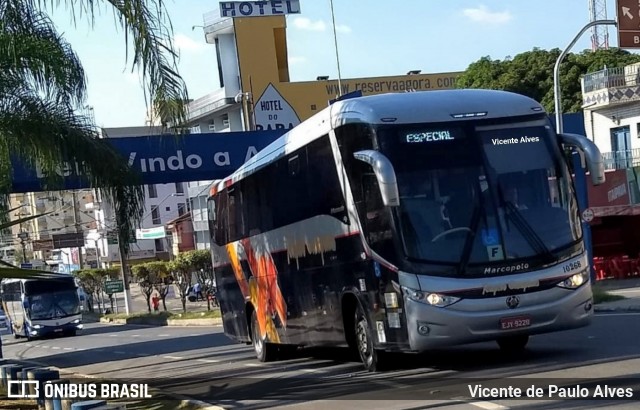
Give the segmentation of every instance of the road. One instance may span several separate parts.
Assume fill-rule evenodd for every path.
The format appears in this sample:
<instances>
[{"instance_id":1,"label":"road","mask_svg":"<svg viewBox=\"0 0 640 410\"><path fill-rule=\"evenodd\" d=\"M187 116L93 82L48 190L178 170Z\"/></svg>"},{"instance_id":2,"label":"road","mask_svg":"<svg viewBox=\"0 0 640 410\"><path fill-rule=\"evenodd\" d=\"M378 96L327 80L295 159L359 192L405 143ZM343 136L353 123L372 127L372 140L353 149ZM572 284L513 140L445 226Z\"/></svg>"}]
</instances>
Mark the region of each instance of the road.
<instances>
[{"instance_id":1,"label":"road","mask_svg":"<svg viewBox=\"0 0 640 410\"><path fill-rule=\"evenodd\" d=\"M492 342L442 350L424 356L398 355L390 372L369 374L342 349L322 349L297 352L284 361L263 364L255 361L251 347L233 343L223 335L220 327L149 327L90 324L81 336L27 342L4 336L4 353L6 358L30 360L91 376L124 379L128 382L149 381L170 391L230 408L274 408L286 406L292 410L324 408L375 409L413 409L440 408L448 410L469 409L590 409L596 407L623 409L637 408L637 401L640 396L640 342L640 313L597 315L591 327L531 338L528 351L519 356L506 357ZM469 386L521 387L576 384L588 388L591 396L597 384L612 383L615 377L628 377L615 385L635 388L633 400L558 400L558 394L553 398L538 401L488 398L455 401L451 398L469 396ZM516 377L505 382L504 377Z\"/></svg>"}]
</instances>

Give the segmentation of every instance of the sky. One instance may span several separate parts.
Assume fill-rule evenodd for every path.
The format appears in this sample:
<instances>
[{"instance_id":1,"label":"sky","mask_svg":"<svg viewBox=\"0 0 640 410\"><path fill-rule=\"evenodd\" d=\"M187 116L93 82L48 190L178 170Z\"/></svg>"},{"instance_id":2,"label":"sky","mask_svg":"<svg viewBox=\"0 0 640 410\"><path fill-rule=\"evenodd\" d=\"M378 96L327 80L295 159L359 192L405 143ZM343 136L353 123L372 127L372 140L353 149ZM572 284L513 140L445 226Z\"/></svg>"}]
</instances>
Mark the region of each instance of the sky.
<instances>
[{"instance_id":1,"label":"sky","mask_svg":"<svg viewBox=\"0 0 640 410\"><path fill-rule=\"evenodd\" d=\"M588 2L584 0L541 0L533 1L511 0L401 0L333 0L342 78L370 77L405 74L410 70L420 70L424 73L463 71L468 65L485 55L500 60L538 47L544 49L565 48L589 20ZM137 73L131 73L131 55L126 59L124 33L116 27L112 11L105 8L96 17L93 27L82 16L73 24L70 11L61 6L51 12L53 21L81 59L88 79L88 105L93 108L97 125L104 127L144 126L146 110L144 93ZM203 14L219 9L219 1L185 0L165 0L174 29L174 43L180 51L179 70L187 85L190 98L199 98L219 88L215 46L204 41ZM329 0L301 0L301 14L287 16L287 35L291 81L308 81L322 75L338 78ZM583 35L571 51L581 51L590 47L589 31ZM608 19L616 19L615 0L607 0ZM610 46L617 46L616 28L609 25Z\"/></svg>"}]
</instances>

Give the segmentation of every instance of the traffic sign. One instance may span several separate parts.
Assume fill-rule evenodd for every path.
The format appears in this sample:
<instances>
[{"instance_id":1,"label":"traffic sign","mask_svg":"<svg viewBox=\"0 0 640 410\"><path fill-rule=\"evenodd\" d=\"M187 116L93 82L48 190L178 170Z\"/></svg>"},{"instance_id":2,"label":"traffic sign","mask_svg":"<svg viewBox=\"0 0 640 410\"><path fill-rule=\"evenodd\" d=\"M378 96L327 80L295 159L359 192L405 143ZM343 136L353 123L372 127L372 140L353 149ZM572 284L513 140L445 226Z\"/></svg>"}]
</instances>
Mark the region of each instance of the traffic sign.
<instances>
[{"instance_id":1,"label":"traffic sign","mask_svg":"<svg viewBox=\"0 0 640 410\"><path fill-rule=\"evenodd\" d=\"M619 48L640 48L640 2L637 0L617 0L616 8L617 10L617 14L618 44Z\"/></svg>"},{"instance_id":2,"label":"traffic sign","mask_svg":"<svg viewBox=\"0 0 640 410\"><path fill-rule=\"evenodd\" d=\"M588 208L583 211L582 216L583 221L589 223L587 222L591 222L594 218L594 213L592 209L590 208Z\"/></svg>"},{"instance_id":3,"label":"traffic sign","mask_svg":"<svg viewBox=\"0 0 640 410\"><path fill-rule=\"evenodd\" d=\"M30 263L21 263L20 266L21 269L33 269L33 265Z\"/></svg>"},{"instance_id":4,"label":"traffic sign","mask_svg":"<svg viewBox=\"0 0 640 410\"><path fill-rule=\"evenodd\" d=\"M122 280L115 280L113 281L106 281L104 287L105 289L105 293L110 294L116 293L119 292L123 292L124 288Z\"/></svg>"}]
</instances>

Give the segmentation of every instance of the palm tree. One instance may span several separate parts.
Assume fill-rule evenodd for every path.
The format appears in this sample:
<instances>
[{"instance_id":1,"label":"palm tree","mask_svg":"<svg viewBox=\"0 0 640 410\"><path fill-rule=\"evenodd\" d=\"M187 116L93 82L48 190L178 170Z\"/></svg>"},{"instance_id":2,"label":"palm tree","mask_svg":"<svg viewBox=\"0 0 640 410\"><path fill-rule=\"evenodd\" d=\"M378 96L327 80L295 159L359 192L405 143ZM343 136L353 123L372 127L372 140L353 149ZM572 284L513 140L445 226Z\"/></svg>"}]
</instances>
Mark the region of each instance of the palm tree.
<instances>
[{"instance_id":1,"label":"palm tree","mask_svg":"<svg viewBox=\"0 0 640 410\"><path fill-rule=\"evenodd\" d=\"M86 113L86 77L81 63L71 47L57 31L46 12L47 6L56 7L60 1L50 0L0 0L0 195L7 196L11 191L12 161L18 160L33 167L38 167L44 176L44 190L60 189L62 185L60 170L70 163L75 165L94 187L98 188L104 198L114 206L118 226L119 240L126 244L143 214L144 191L137 174L130 169L125 159L101 138L92 117ZM132 38L133 69L140 68L145 86L145 98L167 126L169 121L175 126L185 123L188 97L185 84L177 71L177 55L172 44L172 29L163 0L66 0L74 19L79 16L93 20L96 3L106 3L114 8L118 23L125 33L125 44Z\"/></svg>"}]
</instances>

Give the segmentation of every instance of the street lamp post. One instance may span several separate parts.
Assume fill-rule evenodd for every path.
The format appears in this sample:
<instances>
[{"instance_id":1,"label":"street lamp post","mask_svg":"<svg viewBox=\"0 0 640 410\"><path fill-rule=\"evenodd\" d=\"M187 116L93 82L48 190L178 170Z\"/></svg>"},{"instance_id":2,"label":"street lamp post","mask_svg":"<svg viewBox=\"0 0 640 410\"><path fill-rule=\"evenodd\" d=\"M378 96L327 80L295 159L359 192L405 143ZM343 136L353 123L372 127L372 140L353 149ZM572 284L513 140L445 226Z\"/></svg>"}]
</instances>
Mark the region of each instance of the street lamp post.
<instances>
[{"instance_id":1,"label":"street lamp post","mask_svg":"<svg viewBox=\"0 0 640 410\"><path fill-rule=\"evenodd\" d=\"M560 77L560 66L562 62L571 49L579 39L589 28L599 25L617 25L616 20L596 20L590 22L583 27L564 50L561 53L557 59L554 68L554 94L556 127L556 131L559 135L564 132L562 113L562 107ZM583 210L588 207L587 183L584 168L584 159L582 154L575 152L573 158L575 170L575 181L579 207ZM589 261L593 261L593 251L591 231L589 223L583 221L582 223L584 240L586 245L587 253ZM592 263L589 263L591 280L595 283L596 277L596 273Z\"/></svg>"},{"instance_id":2,"label":"street lamp post","mask_svg":"<svg viewBox=\"0 0 640 410\"><path fill-rule=\"evenodd\" d=\"M557 59L554 68L554 89L555 107L556 129L557 133L563 133L562 107L560 77L560 66L562 62L571 49L583 34L590 28L597 25L617 25L616 20L597 20L588 23L583 27L565 49L561 53Z\"/></svg>"}]
</instances>

